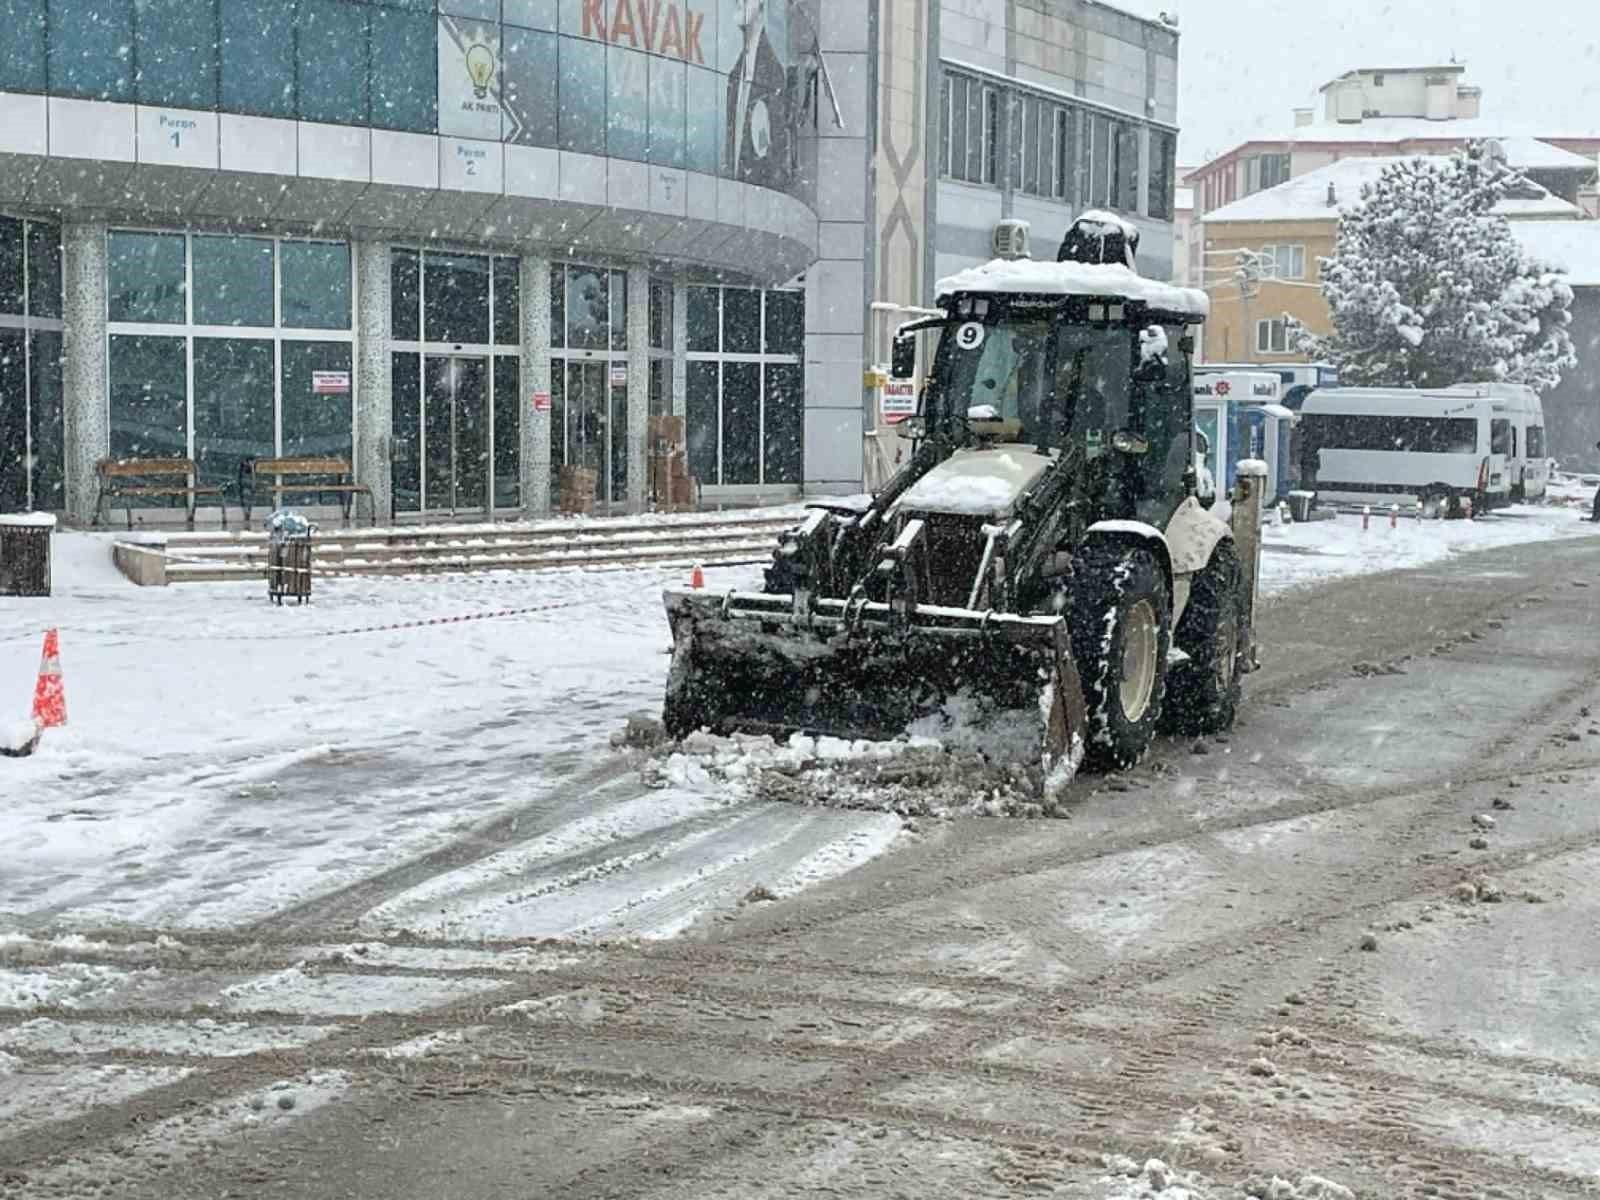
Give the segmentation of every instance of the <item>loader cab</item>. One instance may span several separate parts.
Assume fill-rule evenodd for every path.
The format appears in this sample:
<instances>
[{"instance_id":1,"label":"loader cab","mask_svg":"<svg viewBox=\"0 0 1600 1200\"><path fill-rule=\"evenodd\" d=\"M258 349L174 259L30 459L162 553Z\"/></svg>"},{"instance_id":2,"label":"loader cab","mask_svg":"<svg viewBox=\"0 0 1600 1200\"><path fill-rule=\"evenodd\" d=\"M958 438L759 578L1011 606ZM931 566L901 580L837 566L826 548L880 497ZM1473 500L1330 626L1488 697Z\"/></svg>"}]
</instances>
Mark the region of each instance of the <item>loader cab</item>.
<instances>
[{"instance_id":1,"label":"loader cab","mask_svg":"<svg viewBox=\"0 0 1600 1200\"><path fill-rule=\"evenodd\" d=\"M957 295L946 297L946 316L924 403L923 420L927 435L958 448L984 440L1012 441L1051 456L1070 455L1082 462L1082 492L1100 507L1094 519L1137 519L1161 526L1194 485L1188 314L1162 311L1123 296Z\"/></svg>"}]
</instances>

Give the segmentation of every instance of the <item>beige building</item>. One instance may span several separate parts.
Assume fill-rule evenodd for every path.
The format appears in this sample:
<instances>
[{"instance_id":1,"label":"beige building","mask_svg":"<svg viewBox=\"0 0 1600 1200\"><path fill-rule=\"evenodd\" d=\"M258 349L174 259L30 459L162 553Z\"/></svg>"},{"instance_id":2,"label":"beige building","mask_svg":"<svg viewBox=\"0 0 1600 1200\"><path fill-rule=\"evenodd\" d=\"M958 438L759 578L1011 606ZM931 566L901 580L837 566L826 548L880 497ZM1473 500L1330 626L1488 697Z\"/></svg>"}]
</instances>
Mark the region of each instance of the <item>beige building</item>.
<instances>
[{"instance_id":1,"label":"beige building","mask_svg":"<svg viewBox=\"0 0 1600 1200\"><path fill-rule=\"evenodd\" d=\"M1347 158L1447 154L1474 139L1497 139L1504 144L1512 161L1552 194L1594 212L1597 158L1600 154L1600 116L1583 128L1520 124L1484 115L1481 89L1463 82L1464 66L1454 63L1441 66L1351 70L1322 87L1322 109L1294 109L1292 128L1278 137L1247 141L1185 174L1181 181L1195 189L1196 217L1204 220L1217 209Z\"/></svg>"},{"instance_id":2,"label":"beige building","mask_svg":"<svg viewBox=\"0 0 1600 1200\"><path fill-rule=\"evenodd\" d=\"M1329 310L1320 292L1318 262L1333 253L1341 211L1359 200L1363 187L1375 182L1386 168L1410 158L1383 157L1343 159L1208 213L1201 225L1203 283L1213 303L1202 352L1204 361L1278 363L1307 361L1291 346L1286 313L1317 333L1330 332ZM1523 194L1507 199L1495 210L1515 222L1576 221L1586 216L1579 207L1533 184Z\"/></svg>"}]
</instances>

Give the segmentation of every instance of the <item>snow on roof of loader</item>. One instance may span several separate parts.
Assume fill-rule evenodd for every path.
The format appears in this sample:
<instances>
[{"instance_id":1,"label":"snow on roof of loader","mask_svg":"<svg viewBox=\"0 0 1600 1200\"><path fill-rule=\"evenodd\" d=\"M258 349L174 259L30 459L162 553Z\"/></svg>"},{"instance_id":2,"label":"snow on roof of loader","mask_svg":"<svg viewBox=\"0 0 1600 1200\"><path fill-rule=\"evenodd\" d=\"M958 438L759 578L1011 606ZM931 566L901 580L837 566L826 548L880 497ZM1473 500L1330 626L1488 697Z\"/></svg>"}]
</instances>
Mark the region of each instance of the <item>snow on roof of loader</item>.
<instances>
[{"instance_id":1,"label":"snow on roof of loader","mask_svg":"<svg viewBox=\"0 0 1600 1200\"><path fill-rule=\"evenodd\" d=\"M1145 303L1158 310L1185 314L1202 319L1209 314L1209 300L1203 292L1148 279L1121 264L1094 264L998 259L939 280L935 292L939 298L958 293L1026 293L1069 296L1119 297Z\"/></svg>"}]
</instances>

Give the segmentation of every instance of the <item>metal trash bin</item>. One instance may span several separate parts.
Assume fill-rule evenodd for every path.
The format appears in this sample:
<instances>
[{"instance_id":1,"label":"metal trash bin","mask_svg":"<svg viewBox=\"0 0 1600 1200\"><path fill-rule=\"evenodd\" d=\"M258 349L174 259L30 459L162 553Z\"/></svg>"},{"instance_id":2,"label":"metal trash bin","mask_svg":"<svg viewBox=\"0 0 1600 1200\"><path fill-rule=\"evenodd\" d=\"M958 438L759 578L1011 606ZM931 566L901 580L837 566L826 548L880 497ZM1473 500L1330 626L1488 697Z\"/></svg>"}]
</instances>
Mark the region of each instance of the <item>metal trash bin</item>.
<instances>
[{"instance_id":1,"label":"metal trash bin","mask_svg":"<svg viewBox=\"0 0 1600 1200\"><path fill-rule=\"evenodd\" d=\"M293 598L298 605L308 601L311 593L312 537L316 527L302 515L288 510L278 510L264 522L269 535L267 566L268 599L281 606L286 598Z\"/></svg>"},{"instance_id":2,"label":"metal trash bin","mask_svg":"<svg viewBox=\"0 0 1600 1200\"><path fill-rule=\"evenodd\" d=\"M1293 490L1288 493L1289 508L1292 520L1298 523L1309 521L1311 512L1315 497L1315 492L1300 490Z\"/></svg>"},{"instance_id":3,"label":"metal trash bin","mask_svg":"<svg viewBox=\"0 0 1600 1200\"><path fill-rule=\"evenodd\" d=\"M0 515L0 595L31 597L44 597L51 595L51 536L55 527L55 518L48 513Z\"/></svg>"}]
</instances>

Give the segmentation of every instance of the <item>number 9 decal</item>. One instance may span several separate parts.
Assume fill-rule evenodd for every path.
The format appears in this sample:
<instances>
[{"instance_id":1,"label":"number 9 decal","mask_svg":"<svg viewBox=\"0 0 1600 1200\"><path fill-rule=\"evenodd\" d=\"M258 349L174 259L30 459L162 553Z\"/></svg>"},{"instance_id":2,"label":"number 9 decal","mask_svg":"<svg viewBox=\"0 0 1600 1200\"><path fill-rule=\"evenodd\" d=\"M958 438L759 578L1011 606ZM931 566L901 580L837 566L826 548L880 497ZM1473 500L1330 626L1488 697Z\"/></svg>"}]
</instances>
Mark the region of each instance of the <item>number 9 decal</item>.
<instances>
[{"instance_id":1,"label":"number 9 decal","mask_svg":"<svg viewBox=\"0 0 1600 1200\"><path fill-rule=\"evenodd\" d=\"M970 321L963 324L958 328L956 336L956 343L959 348L966 351L971 351L980 347L985 339L985 327L980 322Z\"/></svg>"}]
</instances>

